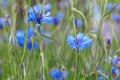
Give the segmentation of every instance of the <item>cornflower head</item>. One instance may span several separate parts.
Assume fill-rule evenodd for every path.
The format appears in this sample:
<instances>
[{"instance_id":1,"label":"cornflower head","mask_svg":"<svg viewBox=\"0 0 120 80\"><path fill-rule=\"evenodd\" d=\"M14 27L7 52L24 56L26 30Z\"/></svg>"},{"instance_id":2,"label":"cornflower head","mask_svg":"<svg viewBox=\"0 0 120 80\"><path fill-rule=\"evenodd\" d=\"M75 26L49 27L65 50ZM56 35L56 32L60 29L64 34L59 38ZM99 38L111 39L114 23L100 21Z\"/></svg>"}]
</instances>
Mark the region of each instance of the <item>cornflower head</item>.
<instances>
[{"instance_id":1,"label":"cornflower head","mask_svg":"<svg viewBox=\"0 0 120 80\"><path fill-rule=\"evenodd\" d=\"M120 57L117 55L116 55L111 59L113 60L111 60L113 65L115 66L120 60Z\"/></svg>"},{"instance_id":2,"label":"cornflower head","mask_svg":"<svg viewBox=\"0 0 120 80\"><path fill-rule=\"evenodd\" d=\"M83 26L83 21L79 18L75 18L74 22L75 20L75 25L76 27L80 27Z\"/></svg>"},{"instance_id":3,"label":"cornflower head","mask_svg":"<svg viewBox=\"0 0 120 80\"><path fill-rule=\"evenodd\" d=\"M120 78L119 76L118 78L119 74L119 70L114 66L112 66L111 71L112 76L114 79L119 80Z\"/></svg>"},{"instance_id":4,"label":"cornflower head","mask_svg":"<svg viewBox=\"0 0 120 80\"><path fill-rule=\"evenodd\" d=\"M116 55L112 58L111 62L112 61L113 66L118 67L116 68L120 69L120 57L117 55Z\"/></svg>"},{"instance_id":5,"label":"cornflower head","mask_svg":"<svg viewBox=\"0 0 120 80\"><path fill-rule=\"evenodd\" d=\"M108 32L105 37L105 43L108 45L106 46L111 46L111 33Z\"/></svg>"},{"instance_id":6,"label":"cornflower head","mask_svg":"<svg viewBox=\"0 0 120 80\"><path fill-rule=\"evenodd\" d=\"M11 24L11 20L8 14L7 13L4 17L0 17L0 28L4 28L2 27L7 26L10 24Z\"/></svg>"},{"instance_id":7,"label":"cornflower head","mask_svg":"<svg viewBox=\"0 0 120 80\"><path fill-rule=\"evenodd\" d=\"M111 10L113 8L114 4L115 3L109 2L106 7L106 10Z\"/></svg>"},{"instance_id":8,"label":"cornflower head","mask_svg":"<svg viewBox=\"0 0 120 80\"><path fill-rule=\"evenodd\" d=\"M55 24L59 24L62 20L64 16L64 14L60 12L58 12L57 11L56 16L53 17L53 23Z\"/></svg>"},{"instance_id":9,"label":"cornflower head","mask_svg":"<svg viewBox=\"0 0 120 80\"><path fill-rule=\"evenodd\" d=\"M54 20L52 20L51 12L50 11L46 12L45 11L43 8L42 10L43 6L40 10L39 7L40 6L33 6L35 7L30 7L30 9L28 11L28 16L27 21L30 22L39 23L37 24L46 23L50 23Z\"/></svg>"},{"instance_id":10,"label":"cornflower head","mask_svg":"<svg viewBox=\"0 0 120 80\"><path fill-rule=\"evenodd\" d=\"M92 39L88 38L90 37L83 34L84 33L79 33L79 35L78 33L74 39L73 35L68 35L68 36L66 40L70 47L74 49L81 50L88 47L92 44Z\"/></svg>"},{"instance_id":11,"label":"cornflower head","mask_svg":"<svg viewBox=\"0 0 120 80\"><path fill-rule=\"evenodd\" d=\"M59 80L64 80L66 77L67 79L68 73L66 70L62 70L58 68L53 68L55 69L51 69L50 72L50 76L56 80L56 79Z\"/></svg>"}]
</instances>

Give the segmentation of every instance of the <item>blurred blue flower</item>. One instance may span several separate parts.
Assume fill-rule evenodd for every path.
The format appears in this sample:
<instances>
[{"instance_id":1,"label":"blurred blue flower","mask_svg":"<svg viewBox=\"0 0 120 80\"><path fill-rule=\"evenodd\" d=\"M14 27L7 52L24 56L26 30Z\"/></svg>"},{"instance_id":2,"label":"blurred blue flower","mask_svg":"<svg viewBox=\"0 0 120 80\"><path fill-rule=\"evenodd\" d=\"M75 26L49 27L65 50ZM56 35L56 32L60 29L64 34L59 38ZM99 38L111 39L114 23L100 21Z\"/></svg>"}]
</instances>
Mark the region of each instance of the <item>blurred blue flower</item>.
<instances>
[{"instance_id":1,"label":"blurred blue flower","mask_svg":"<svg viewBox=\"0 0 120 80\"><path fill-rule=\"evenodd\" d=\"M111 2L109 2L106 7L106 10L111 10L114 7L114 11L117 11L120 10L120 4L119 4L115 6L115 4ZM114 6L115 6L115 7Z\"/></svg>"},{"instance_id":2,"label":"blurred blue flower","mask_svg":"<svg viewBox=\"0 0 120 80\"><path fill-rule=\"evenodd\" d=\"M35 41L33 44L31 40L27 40L27 48L28 50L37 49L38 47L38 43Z\"/></svg>"},{"instance_id":3,"label":"blurred blue flower","mask_svg":"<svg viewBox=\"0 0 120 80\"><path fill-rule=\"evenodd\" d=\"M51 69L50 72L50 76L55 79L60 80L65 80L63 79L67 78L68 74L67 71L63 70L63 71L58 68L53 68L55 69Z\"/></svg>"},{"instance_id":4,"label":"blurred blue flower","mask_svg":"<svg viewBox=\"0 0 120 80\"><path fill-rule=\"evenodd\" d=\"M82 33L81 33L77 34L77 36L75 38L71 35L68 36L66 40L71 48L81 50L84 48L86 48L92 44L92 39L91 39L87 36Z\"/></svg>"},{"instance_id":5,"label":"blurred blue flower","mask_svg":"<svg viewBox=\"0 0 120 80\"><path fill-rule=\"evenodd\" d=\"M28 50L32 50L33 48L36 49L40 46L38 44L35 40L34 44L31 39L31 38L33 35L33 28L32 27L28 27L27 32L26 36L27 34L26 38L27 37L26 41L27 39L26 43L27 47ZM24 41L25 35L24 34L24 30L17 30L16 33L17 44L20 46L24 47Z\"/></svg>"},{"instance_id":6,"label":"blurred blue flower","mask_svg":"<svg viewBox=\"0 0 120 80\"><path fill-rule=\"evenodd\" d=\"M115 78L117 77L118 79L119 74L119 71L116 67L112 66L111 73L112 73L112 77ZM116 79L116 80L117 80L117 79Z\"/></svg>"},{"instance_id":7,"label":"blurred blue flower","mask_svg":"<svg viewBox=\"0 0 120 80\"><path fill-rule=\"evenodd\" d=\"M105 77L100 74L105 74L107 77L107 75L102 68L103 67L98 66L97 69L100 73L99 75L98 73L98 80L107 80L109 79Z\"/></svg>"},{"instance_id":8,"label":"blurred blue flower","mask_svg":"<svg viewBox=\"0 0 120 80\"><path fill-rule=\"evenodd\" d=\"M113 8L114 4L115 3L109 2L106 7L107 10L111 10Z\"/></svg>"},{"instance_id":9,"label":"blurred blue flower","mask_svg":"<svg viewBox=\"0 0 120 80\"><path fill-rule=\"evenodd\" d=\"M115 65L119 62L117 61L120 61L120 57L117 55L115 55L112 59L112 64Z\"/></svg>"},{"instance_id":10,"label":"blurred blue flower","mask_svg":"<svg viewBox=\"0 0 120 80\"><path fill-rule=\"evenodd\" d=\"M75 25L76 27L80 27L83 26L83 21L79 18L75 18Z\"/></svg>"},{"instance_id":11,"label":"blurred blue flower","mask_svg":"<svg viewBox=\"0 0 120 80\"><path fill-rule=\"evenodd\" d=\"M97 66L97 70L98 70L102 73L104 73L104 71L101 66Z\"/></svg>"},{"instance_id":12,"label":"blurred blue flower","mask_svg":"<svg viewBox=\"0 0 120 80\"><path fill-rule=\"evenodd\" d=\"M2 27L7 26L10 24L11 24L11 20L9 16L9 14L5 14L5 16L4 17L0 17L0 28L4 28Z\"/></svg>"},{"instance_id":13,"label":"blurred blue flower","mask_svg":"<svg viewBox=\"0 0 120 80\"><path fill-rule=\"evenodd\" d=\"M115 10L120 10L120 4L118 4L115 8Z\"/></svg>"},{"instance_id":14,"label":"blurred blue flower","mask_svg":"<svg viewBox=\"0 0 120 80\"><path fill-rule=\"evenodd\" d=\"M103 77L98 77L98 80L109 80L107 78Z\"/></svg>"},{"instance_id":15,"label":"blurred blue flower","mask_svg":"<svg viewBox=\"0 0 120 80\"><path fill-rule=\"evenodd\" d=\"M46 12L50 11L52 7L50 3L47 3L45 6L45 10ZM42 4L41 3L41 5L42 5Z\"/></svg>"},{"instance_id":16,"label":"blurred blue flower","mask_svg":"<svg viewBox=\"0 0 120 80\"><path fill-rule=\"evenodd\" d=\"M112 19L117 21L120 22L120 15L118 14L112 14L111 17Z\"/></svg>"},{"instance_id":17,"label":"blurred blue flower","mask_svg":"<svg viewBox=\"0 0 120 80\"><path fill-rule=\"evenodd\" d=\"M118 69L114 66L112 66L111 69L112 78L115 80L120 80L119 75L119 69ZM107 76L108 77L103 70L102 67L98 66L97 70L98 69L99 72L100 70L100 74L98 76L98 80L108 80ZM106 76L107 77L100 75L102 74L105 74Z\"/></svg>"},{"instance_id":18,"label":"blurred blue flower","mask_svg":"<svg viewBox=\"0 0 120 80\"><path fill-rule=\"evenodd\" d=\"M61 73L60 69L57 68L55 69L50 70L50 76L53 78L58 79L62 77L62 71Z\"/></svg>"},{"instance_id":19,"label":"blurred blue flower","mask_svg":"<svg viewBox=\"0 0 120 80\"><path fill-rule=\"evenodd\" d=\"M60 12L57 12L55 17L53 17L53 23L55 24L59 24L62 20L62 19L64 16L64 14Z\"/></svg>"},{"instance_id":20,"label":"blurred blue flower","mask_svg":"<svg viewBox=\"0 0 120 80\"><path fill-rule=\"evenodd\" d=\"M24 45L24 31L22 30L17 30L16 32L16 36L18 45L23 47Z\"/></svg>"},{"instance_id":21,"label":"blurred blue flower","mask_svg":"<svg viewBox=\"0 0 120 80\"><path fill-rule=\"evenodd\" d=\"M0 18L0 28L3 28L3 18Z\"/></svg>"},{"instance_id":22,"label":"blurred blue flower","mask_svg":"<svg viewBox=\"0 0 120 80\"><path fill-rule=\"evenodd\" d=\"M33 36L34 35L33 28L29 26L27 29L27 38L29 38Z\"/></svg>"},{"instance_id":23,"label":"blurred blue flower","mask_svg":"<svg viewBox=\"0 0 120 80\"><path fill-rule=\"evenodd\" d=\"M42 4L36 5L34 6L29 8L28 11L28 17L27 21L29 22L32 21L30 22L40 23L38 24L43 23L50 23L54 20L53 19L50 12L51 8L50 2L49 4L48 2L45 6ZM45 15L45 13L46 13L46 14Z\"/></svg>"},{"instance_id":24,"label":"blurred blue flower","mask_svg":"<svg viewBox=\"0 0 120 80\"><path fill-rule=\"evenodd\" d=\"M34 49L37 49L39 46L38 42L36 41L35 40L33 47L34 45Z\"/></svg>"}]
</instances>

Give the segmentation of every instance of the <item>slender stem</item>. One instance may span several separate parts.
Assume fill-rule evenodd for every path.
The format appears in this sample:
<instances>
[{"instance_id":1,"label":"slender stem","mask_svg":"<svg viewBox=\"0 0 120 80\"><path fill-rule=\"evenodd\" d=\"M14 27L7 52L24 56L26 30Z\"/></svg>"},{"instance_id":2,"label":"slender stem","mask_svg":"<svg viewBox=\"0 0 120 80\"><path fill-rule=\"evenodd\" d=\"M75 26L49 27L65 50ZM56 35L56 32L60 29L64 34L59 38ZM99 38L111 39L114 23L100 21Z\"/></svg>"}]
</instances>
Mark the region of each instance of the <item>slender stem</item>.
<instances>
[{"instance_id":1,"label":"slender stem","mask_svg":"<svg viewBox=\"0 0 120 80\"><path fill-rule=\"evenodd\" d=\"M45 74L44 65L44 53L42 52L40 53L42 64L43 69L42 67L43 79L45 80L45 76L44 72Z\"/></svg>"},{"instance_id":2,"label":"slender stem","mask_svg":"<svg viewBox=\"0 0 120 80\"><path fill-rule=\"evenodd\" d=\"M77 49L76 51L76 60L75 64L76 62L75 69L74 80L77 80L77 76L78 66L77 67L78 63L78 53L79 53Z\"/></svg>"},{"instance_id":3,"label":"slender stem","mask_svg":"<svg viewBox=\"0 0 120 80\"><path fill-rule=\"evenodd\" d=\"M84 14L80 11L73 7L72 10L80 14L83 18L86 26L87 27L87 20ZM86 29L87 29L87 28L86 28Z\"/></svg>"},{"instance_id":4,"label":"slender stem","mask_svg":"<svg viewBox=\"0 0 120 80\"><path fill-rule=\"evenodd\" d=\"M101 12L101 16L100 23L98 28L98 32L97 35L99 43L101 43L100 38L101 32L102 24L104 20L105 11L108 1L109 0L105 0L105 3L103 8L102 9L103 4L102 6L103 3L102 0L101 1L101 8L102 8Z\"/></svg>"}]
</instances>

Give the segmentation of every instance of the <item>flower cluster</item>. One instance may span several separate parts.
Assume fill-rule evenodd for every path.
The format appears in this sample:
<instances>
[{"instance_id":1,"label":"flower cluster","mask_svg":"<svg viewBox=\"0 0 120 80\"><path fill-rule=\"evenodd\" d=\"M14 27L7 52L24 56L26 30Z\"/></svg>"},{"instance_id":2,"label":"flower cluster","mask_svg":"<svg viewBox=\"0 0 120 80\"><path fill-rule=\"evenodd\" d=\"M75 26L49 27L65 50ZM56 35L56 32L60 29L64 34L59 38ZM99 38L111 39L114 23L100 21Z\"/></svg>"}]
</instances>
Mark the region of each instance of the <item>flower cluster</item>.
<instances>
[{"instance_id":1,"label":"flower cluster","mask_svg":"<svg viewBox=\"0 0 120 80\"><path fill-rule=\"evenodd\" d=\"M120 70L120 57L117 55L115 55L112 59L110 56L109 62L112 63L111 72L111 76L113 79L114 80L120 80L119 74L120 74L119 68ZM100 73L106 75L106 76L107 77L99 75L98 78L98 80L108 80L108 74L107 76L106 74L100 66L99 65L97 69L98 69L99 72L100 70ZM109 73L109 75L110 75L110 74Z\"/></svg>"}]
</instances>

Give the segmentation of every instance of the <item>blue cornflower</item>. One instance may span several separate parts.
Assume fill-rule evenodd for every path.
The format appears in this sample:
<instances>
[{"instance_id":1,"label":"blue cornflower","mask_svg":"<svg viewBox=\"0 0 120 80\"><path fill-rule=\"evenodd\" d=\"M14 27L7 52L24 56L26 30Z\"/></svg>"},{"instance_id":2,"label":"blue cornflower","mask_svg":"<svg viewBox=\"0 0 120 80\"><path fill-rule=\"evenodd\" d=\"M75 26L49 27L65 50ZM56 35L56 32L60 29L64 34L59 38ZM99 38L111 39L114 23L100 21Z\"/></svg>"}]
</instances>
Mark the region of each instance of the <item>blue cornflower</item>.
<instances>
[{"instance_id":1,"label":"blue cornflower","mask_svg":"<svg viewBox=\"0 0 120 80\"><path fill-rule=\"evenodd\" d=\"M38 24L43 23L52 23L53 22L53 18L51 17L51 13L49 12L44 15L44 14L37 13L33 12L35 13L28 13L28 22L31 22L40 23Z\"/></svg>"},{"instance_id":2,"label":"blue cornflower","mask_svg":"<svg viewBox=\"0 0 120 80\"><path fill-rule=\"evenodd\" d=\"M59 24L62 20L62 19L64 16L64 14L60 12L57 12L55 17L53 17L53 23L55 24Z\"/></svg>"},{"instance_id":3,"label":"blue cornflower","mask_svg":"<svg viewBox=\"0 0 120 80\"><path fill-rule=\"evenodd\" d=\"M115 3L109 2L106 7L107 10L111 10L113 8L114 4Z\"/></svg>"},{"instance_id":4,"label":"blue cornflower","mask_svg":"<svg viewBox=\"0 0 120 80\"><path fill-rule=\"evenodd\" d=\"M117 21L120 22L120 15L118 14L112 14L111 17L112 19Z\"/></svg>"},{"instance_id":5,"label":"blue cornflower","mask_svg":"<svg viewBox=\"0 0 120 80\"><path fill-rule=\"evenodd\" d=\"M27 30L27 38L29 38L33 36L34 34L33 28L32 27L28 27Z\"/></svg>"},{"instance_id":6,"label":"blue cornflower","mask_svg":"<svg viewBox=\"0 0 120 80\"><path fill-rule=\"evenodd\" d=\"M53 68L55 69L51 69L50 72L50 76L55 79L62 80L64 80L68 75L67 71L65 70L63 70L63 71L58 68Z\"/></svg>"},{"instance_id":7,"label":"blue cornflower","mask_svg":"<svg viewBox=\"0 0 120 80\"><path fill-rule=\"evenodd\" d=\"M62 77L62 71L61 73L60 69L57 68L55 69L50 70L50 74L52 78L58 79Z\"/></svg>"},{"instance_id":8,"label":"blue cornflower","mask_svg":"<svg viewBox=\"0 0 120 80\"><path fill-rule=\"evenodd\" d=\"M115 8L114 5L115 4L111 2L107 4L106 9L107 10L111 10L113 8L114 6L114 12L115 11L116 11L120 10L120 4L116 5Z\"/></svg>"},{"instance_id":9,"label":"blue cornflower","mask_svg":"<svg viewBox=\"0 0 120 80\"><path fill-rule=\"evenodd\" d=\"M22 30L17 30L16 32L16 36L18 45L23 47L24 45L24 31Z\"/></svg>"},{"instance_id":10,"label":"blue cornflower","mask_svg":"<svg viewBox=\"0 0 120 80\"><path fill-rule=\"evenodd\" d=\"M117 61L120 61L120 57L117 55L115 55L112 59L112 64L115 65L119 62Z\"/></svg>"},{"instance_id":11,"label":"blue cornflower","mask_svg":"<svg viewBox=\"0 0 120 80\"><path fill-rule=\"evenodd\" d=\"M32 9L31 7L29 11L28 9L28 17L27 21L29 22L33 22L41 24L42 23L51 23L53 21L50 11L45 14L45 12L41 10L40 11L38 7L33 7ZM39 13L40 12L42 13Z\"/></svg>"},{"instance_id":12,"label":"blue cornflower","mask_svg":"<svg viewBox=\"0 0 120 80\"><path fill-rule=\"evenodd\" d=\"M75 18L75 26L78 27L83 26L83 21L79 18Z\"/></svg>"},{"instance_id":13,"label":"blue cornflower","mask_svg":"<svg viewBox=\"0 0 120 80\"><path fill-rule=\"evenodd\" d=\"M31 40L27 40L27 48L28 50L32 50L32 48L37 49L38 47L38 43L35 41L33 44Z\"/></svg>"},{"instance_id":14,"label":"blue cornflower","mask_svg":"<svg viewBox=\"0 0 120 80\"><path fill-rule=\"evenodd\" d=\"M84 48L86 48L92 44L92 39L91 39L87 36L82 33L81 33L77 34L77 36L75 38L71 35L68 36L66 40L71 48L81 50Z\"/></svg>"},{"instance_id":15,"label":"blue cornflower","mask_svg":"<svg viewBox=\"0 0 120 80\"><path fill-rule=\"evenodd\" d=\"M120 4L118 4L115 8L115 10L120 10Z\"/></svg>"},{"instance_id":16,"label":"blue cornflower","mask_svg":"<svg viewBox=\"0 0 120 80\"><path fill-rule=\"evenodd\" d=\"M28 27L27 32L26 36L27 34L26 38L27 36L26 41L27 39L26 43L27 47L28 50L32 50L32 48L37 49L38 48L38 44L35 40L34 44L31 39L31 38L33 35L33 28L32 27ZM24 47L24 40L25 36L24 38L25 34L24 36L24 30L17 30L16 33L17 44L20 46Z\"/></svg>"},{"instance_id":17,"label":"blue cornflower","mask_svg":"<svg viewBox=\"0 0 120 80\"><path fill-rule=\"evenodd\" d=\"M117 77L118 79L119 71L116 67L112 66L111 73L112 73L112 77L115 78ZM116 80L118 80L117 78Z\"/></svg>"},{"instance_id":18,"label":"blue cornflower","mask_svg":"<svg viewBox=\"0 0 120 80\"><path fill-rule=\"evenodd\" d=\"M10 24L11 24L11 20L8 14L5 14L5 17L0 17L0 28L4 28L2 27L7 26Z\"/></svg>"},{"instance_id":19,"label":"blue cornflower","mask_svg":"<svg viewBox=\"0 0 120 80\"><path fill-rule=\"evenodd\" d=\"M50 3L47 3L45 6L45 10L46 12L50 11L52 7ZM41 5L42 5L42 4L41 3ZM44 5L43 4L43 6L44 6Z\"/></svg>"}]
</instances>

